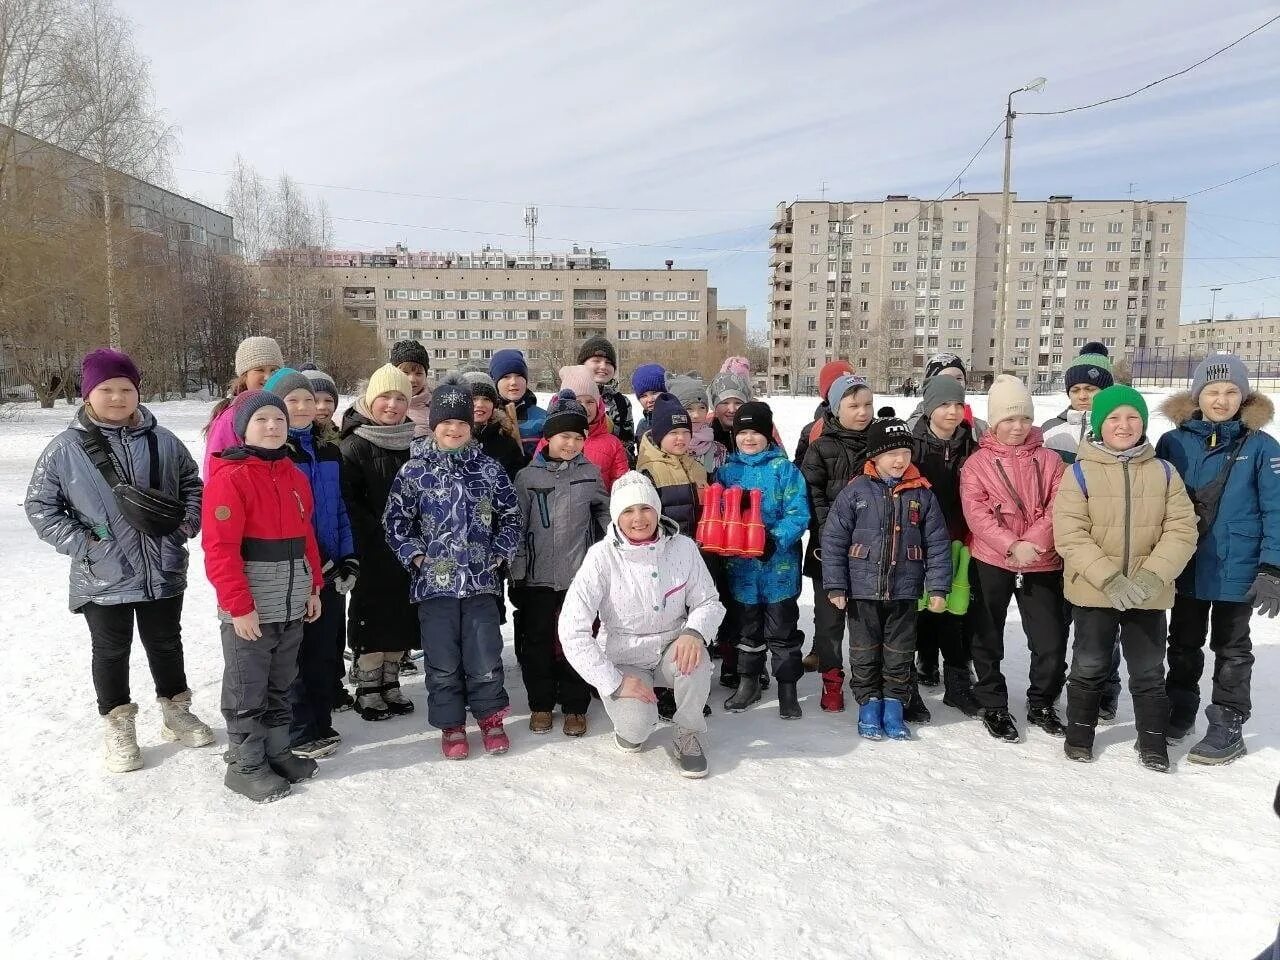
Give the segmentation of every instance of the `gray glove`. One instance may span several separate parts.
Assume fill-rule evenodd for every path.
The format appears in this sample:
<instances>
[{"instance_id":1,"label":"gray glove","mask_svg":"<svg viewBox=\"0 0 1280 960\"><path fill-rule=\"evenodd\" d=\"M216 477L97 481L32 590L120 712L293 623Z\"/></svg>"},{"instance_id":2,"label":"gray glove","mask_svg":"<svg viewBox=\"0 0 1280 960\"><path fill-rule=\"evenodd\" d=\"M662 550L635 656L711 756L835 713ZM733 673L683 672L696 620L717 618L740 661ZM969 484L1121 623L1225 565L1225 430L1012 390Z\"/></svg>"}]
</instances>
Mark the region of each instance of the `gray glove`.
<instances>
[{"instance_id":1,"label":"gray glove","mask_svg":"<svg viewBox=\"0 0 1280 960\"><path fill-rule=\"evenodd\" d=\"M1164 591L1167 585L1159 576L1142 567L1133 578L1133 583L1145 593L1144 602L1149 601Z\"/></svg>"},{"instance_id":2,"label":"gray glove","mask_svg":"<svg viewBox=\"0 0 1280 960\"><path fill-rule=\"evenodd\" d=\"M1259 614L1272 618L1280 614L1280 572L1271 567L1263 567L1259 571L1251 588L1246 595L1246 601L1252 605Z\"/></svg>"},{"instance_id":3,"label":"gray glove","mask_svg":"<svg viewBox=\"0 0 1280 960\"><path fill-rule=\"evenodd\" d=\"M337 570L333 583L336 590L340 595L347 595L353 588L359 576L360 566L358 559L348 556Z\"/></svg>"},{"instance_id":4,"label":"gray glove","mask_svg":"<svg viewBox=\"0 0 1280 960\"><path fill-rule=\"evenodd\" d=\"M1117 573L1104 582L1102 589L1115 609L1125 611L1135 607L1147 601L1148 596L1142 587L1122 574Z\"/></svg>"}]
</instances>

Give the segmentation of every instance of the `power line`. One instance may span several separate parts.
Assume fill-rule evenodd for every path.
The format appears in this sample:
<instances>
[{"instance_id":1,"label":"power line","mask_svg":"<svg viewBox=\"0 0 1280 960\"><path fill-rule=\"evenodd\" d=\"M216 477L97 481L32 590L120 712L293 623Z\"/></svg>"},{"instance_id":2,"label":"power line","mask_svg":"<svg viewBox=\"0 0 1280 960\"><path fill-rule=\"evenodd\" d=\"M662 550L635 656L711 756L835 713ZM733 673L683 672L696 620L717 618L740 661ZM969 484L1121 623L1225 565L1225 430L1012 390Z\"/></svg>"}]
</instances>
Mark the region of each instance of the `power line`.
<instances>
[{"instance_id":1,"label":"power line","mask_svg":"<svg viewBox=\"0 0 1280 960\"><path fill-rule=\"evenodd\" d=\"M1280 159L1266 165L1226 181L1203 188L1175 198L1174 201L1179 201L1208 192L1235 183L1280 166ZM1261 223L1265 221L1255 221Z\"/></svg>"},{"instance_id":2,"label":"power line","mask_svg":"<svg viewBox=\"0 0 1280 960\"><path fill-rule=\"evenodd\" d=\"M332 184L294 180L297 185L320 189L337 190L425 200L516 206L523 207L528 205L529 201L518 201L506 199L427 194L414 192L336 184ZM683 208L637 207L552 203L537 200L536 206L561 209L607 211L612 212L673 213L758 213L760 208ZM181 171L229 178L233 173L226 171L213 171L194 168L176 167Z\"/></svg>"},{"instance_id":3,"label":"power line","mask_svg":"<svg viewBox=\"0 0 1280 960\"><path fill-rule=\"evenodd\" d=\"M1280 20L1280 13L1221 48L1182 69L1150 82L1128 93L1081 105L1074 107L1050 111L1018 111L1021 116L1053 116L1073 113L1124 100L1132 97L1168 80L1184 75L1232 48L1251 36L1265 29Z\"/></svg>"}]
</instances>

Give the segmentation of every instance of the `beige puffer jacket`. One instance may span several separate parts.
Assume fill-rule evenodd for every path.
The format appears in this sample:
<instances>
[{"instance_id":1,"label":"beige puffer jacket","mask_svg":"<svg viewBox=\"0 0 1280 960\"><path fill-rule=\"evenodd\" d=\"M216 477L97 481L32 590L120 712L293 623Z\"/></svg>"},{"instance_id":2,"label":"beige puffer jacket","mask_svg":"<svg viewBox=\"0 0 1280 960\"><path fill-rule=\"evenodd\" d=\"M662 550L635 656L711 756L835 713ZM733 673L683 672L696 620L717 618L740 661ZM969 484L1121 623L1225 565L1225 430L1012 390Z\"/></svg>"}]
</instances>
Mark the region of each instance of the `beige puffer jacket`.
<instances>
[{"instance_id":1,"label":"beige puffer jacket","mask_svg":"<svg viewBox=\"0 0 1280 960\"><path fill-rule=\"evenodd\" d=\"M1167 587L1139 608L1144 609L1169 609L1174 601L1174 582L1193 555L1198 541L1194 509L1179 474L1157 460L1150 445L1131 458L1120 457L1087 440L1080 445L1077 458L1085 477L1088 496L1083 493L1072 468L1065 470L1054 505L1053 523L1055 548L1064 560L1065 593L1067 601L1080 606L1108 608L1112 606L1102 588L1107 579L1120 572L1132 578L1142 567L1159 577Z\"/></svg>"}]
</instances>

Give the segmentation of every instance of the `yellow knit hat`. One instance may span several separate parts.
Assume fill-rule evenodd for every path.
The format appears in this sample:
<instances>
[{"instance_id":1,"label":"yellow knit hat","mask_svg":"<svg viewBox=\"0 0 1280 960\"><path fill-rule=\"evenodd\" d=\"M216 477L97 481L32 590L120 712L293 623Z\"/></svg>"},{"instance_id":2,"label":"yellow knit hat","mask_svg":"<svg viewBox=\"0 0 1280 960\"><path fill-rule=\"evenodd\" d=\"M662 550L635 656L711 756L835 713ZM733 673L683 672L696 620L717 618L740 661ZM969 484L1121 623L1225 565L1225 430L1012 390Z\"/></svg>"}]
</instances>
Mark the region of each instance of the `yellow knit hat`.
<instances>
[{"instance_id":1,"label":"yellow knit hat","mask_svg":"<svg viewBox=\"0 0 1280 960\"><path fill-rule=\"evenodd\" d=\"M412 396L412 387L408 376L394 365L388 363L377 369L369 379L364 396L366 407L371 408L374 400L379 396L390 393L401 393L408 401Z\"/></svg>"}]
</instances>

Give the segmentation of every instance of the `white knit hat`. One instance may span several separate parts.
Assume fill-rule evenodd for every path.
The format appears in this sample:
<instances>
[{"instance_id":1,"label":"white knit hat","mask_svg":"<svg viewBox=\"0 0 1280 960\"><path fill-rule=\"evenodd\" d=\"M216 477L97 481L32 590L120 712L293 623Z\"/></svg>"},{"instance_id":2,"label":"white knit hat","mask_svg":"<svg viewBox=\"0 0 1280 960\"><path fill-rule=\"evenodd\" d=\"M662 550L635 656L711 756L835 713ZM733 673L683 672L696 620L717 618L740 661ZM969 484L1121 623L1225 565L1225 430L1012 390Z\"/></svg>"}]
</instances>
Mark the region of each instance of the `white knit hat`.
<instances>
[{"instance_id":1,"label":"white knit hat","mask_svg":"<svg viewBox=\"0 0 1280 960\"><path fill-rule=\"evenodd\" d=\"M235 356L235 370L237 377L255 368L268 366L278 368L285 366L281 350L276 340L263 336L247 337L241 341L237 348Z\"/></svg>"},{"instance_id":2,"label":"white knit hat","mask_svg":"<svg viewBox=\"0 0 1280 960\"><path fill-rule=\"evenodd\" d=\"M1006 374L996 376L988 392L987 420L993 427L1005 419L1022 416L1034 419L1034 408L1030 390L1019 378Z\"/></svg>"},{"instance_id":3,"label":"white knit hat","mask_svg":"<svg viewBox=\"0 0 1280 960\"><path fill-rule=\"evenodd\" d=\"M660 498L658 492L650 480L640 472L632 470L625 473L615 481L611 492L609 509L612 521L616 524L624 511L632 506L643 505L649 506L660 516L662 511Z\"/></svg>"}]
</instances>

